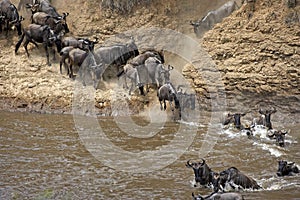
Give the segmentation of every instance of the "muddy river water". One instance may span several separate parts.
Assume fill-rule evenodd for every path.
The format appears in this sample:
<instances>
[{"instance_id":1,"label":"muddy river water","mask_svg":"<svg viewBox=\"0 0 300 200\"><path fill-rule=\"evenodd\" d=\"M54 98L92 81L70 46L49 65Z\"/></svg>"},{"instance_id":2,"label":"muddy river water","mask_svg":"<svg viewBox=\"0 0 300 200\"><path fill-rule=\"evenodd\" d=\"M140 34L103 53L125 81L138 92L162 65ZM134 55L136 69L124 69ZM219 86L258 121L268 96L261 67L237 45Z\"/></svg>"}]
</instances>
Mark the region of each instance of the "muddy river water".
<instances>
[{"instance_id":1,"label":"muddy river water","mask_svg":"<svg viewBox=\"0 0 300 200\"><path fill-rule=\"evenodd\" d=\"M255 179L264 188L257 191L242 191L243 196L247 199L300 199L300 176L286 177L277 177L277 160L283 159L300 164L299 147L300 133L300 123L283 124L290 131L286 139L286 148L278 147L274 142L265 137L265 130L261 128L256 129L257 140L250 140L244 133L229 129L220 129L217 133L207 134L215 130L210 122L204 123L195 123L183 121L176 122L168 121L161 123L155 121L150 124L142 117L112 118L114 117L79 117L75 119L73 115L55 115L9 112L1 111L0 126L0 199L191 199L191 193L210 194L211 188L192 187L193 171L185 166L187 159L198 160L202 156L214 171L221 171L233 165L249 176ZM98 127L93 128L92 121L98 121ZM125 126L130 118L132 126ZM283 123L275 118L275 125ZM97 135L97 130L102 133Z\"/></svg>"}]
</instances>

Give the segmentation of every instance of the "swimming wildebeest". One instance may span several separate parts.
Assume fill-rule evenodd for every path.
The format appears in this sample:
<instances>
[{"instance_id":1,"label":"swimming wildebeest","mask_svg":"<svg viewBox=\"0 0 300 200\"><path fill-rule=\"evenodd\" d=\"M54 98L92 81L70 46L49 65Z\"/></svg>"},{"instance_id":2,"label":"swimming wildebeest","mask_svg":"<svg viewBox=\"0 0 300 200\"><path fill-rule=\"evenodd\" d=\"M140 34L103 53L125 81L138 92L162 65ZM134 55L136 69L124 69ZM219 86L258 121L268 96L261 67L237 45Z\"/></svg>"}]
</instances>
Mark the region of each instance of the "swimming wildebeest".
<instances>
[{"instance_id":1,"label":"swimming wildebeest","mask_svg":"<svg viewBox=\"0 0 300 200\"><path fill-rule=\"evenodd\" d=\"M61 33L63 30L63 33L67 33L70 31L66 22L66 17L70 14L66 13L63 13L62 17L56 18L58 17L53 17L50 15L46 13L42 12L37 12L32 15L32 22L36 24L43 25L47 25L57 34Z\"/></svg>"},{"instance_id":2,"label":"swimming wildebeest","mask_svg":"<svg viewBox=\"0 0 300 200\"><path fill-rule=\"evenodd\" d=\"M271 139L276 139L276 145L277 143L280 147L284 147L285 145L285 135L289 132L285 130L276 130L272 129L274 130L270 130L267 135L269 135L267 136Z\"/></svg>"},{"instance_id":3,"label":"swimming wildebeest","mask_svg":"<svg viewBox=\"0 0 300 200\"><path fill-rule=\"evenodd\" d=\"M28 57L29 57L27 46L30 42L32 43L37 47L38 47L37 43L42 43L44 47L46 53L47 59L47 64L50 66L48 47L52 47L54 43L57 47L57 50L60 51L61 49L61 42L58 37L59 36L55 35L48 25L41 26L41 25L34 24L30 24L29 26L25 28L23 33L20 39L17 43L15 48L15 52L17 55L17 52L21 44L25 37L24 47ZM54 60L55 58L55 49L54 51Z\"/></svg>"},{"instance_id":4,"label":"swimming wildebeest","mask_svg":"<svg viewBox=\"0 0 300 200\"><path fill-rule=\"evenodd\" d=\"M272 129L271 116L271 114L276 113L276 109L273 107L272 109L268 109L262 110L264 109L259 109L259 113L262 115L257 119L254 119L253 121L253 125L262 125L266 127L268 128L266 129Z\"/></svg>"},{"instance_id":5,"label":"swimming wildebeest","mask_svg":"<svg viewBox=\"0 0 300 200\"><path fill-rule=\"evenodd\" d=\"M196 197L193 192L192 195L192 196L194 200L207 200L205 199L210 200L244 200L243 196L241 194L232 192L224 193L218 193L214 192L209 195L205 197L202 196L198 194Z\"/></svg>"},{"instance_id":6,"label":"swimming wildebeest","mask_svg":"<svg viewBox=\"0 0 300 200\"><path fill-rule=\"evenodd\" d=\"M251 178L245 175L236 168L235 167L231 167L225 170L220 173L217 173L211 170L211 169L206 163L204 159L202 159L202 162L193 162L187 161L186 166L193 169L195 177L195 183L196 181L195 187L198 182L202 185L213 185L214 191L214 192L218 192L221 188L221 190L225 190L225 185L228 184L233 188L237 187L245 189L246 188L254 189L258 189L261 188L254 179Z\"/></svg>"},{"instance_id":7,"label":"swimming wildebeest","mask_svg":"<svg viewBox=\"0 0 300 200\"><path fill-rule=\"evenodd\" d=\"M243 124L242 126L240 119L241 121L241 117L246 115L246 113L237 113L231 114L229 112L224 122L223 121L223 125L227 125L231 123L233 123L235 128L239 129L240 130L244 128Z\"/></svg>"},{"instance_id":8,"label":"swimming wildebeest","mask_svg":"<svg viewBox=\"0 0 300 200\"><path fill-rule=\"evenodd\" d=\"M218 191L221 189L223 192L225 189L226 184L227 184L233 189L261 189L261 185L260 187L255 180L250 177L247 176L234 167L231 167L219 173L213 173L212 176L212 181L214 189L214 191Z\"/></svg>"},{"instance_id":9,"label":"swimming wildebeest","mask_svg":"<svg viewBox=\"0 0 300 200\"><path fill-rule=\"evenodd\" d=\"M294 162L290 163L286 162L288 161L281 160L279 161L278 162L278 169L276 174L279 176L291 176L295 174L295 173L299 173L299 169L298 168L295 164Z\"/></svg>"},{"instance_id":10,"label":"swimming wildebeest","mask_svg":"<svg viewBox=\"0 0 300 200\"><path fill-rule=\"evenodd\" d=\"M166 110L166 101L169 101L170 108L174 114L174 108L176 109L179 109L179 116L181 115L180 112L180 105L179 101L177 97L177 93L174 87L171 82L169 82L160 87L157 92L158 99L160 103L160 106L161 110ZM175 105L173 109L172 103L174 100ZM162 104L163 101L164 107Z\"/></svg>"},{"instance_id":11,"label":"swimming wildebeest","mask_svg":"<svg viewBox=\"0 0 300 200\"><path fill-rule=\"evenodd\" d=\"M21 16L19 16L19 14L15 5L10 2L10 0L2 0L0 3L0 12L2 20L1 20L5 25L6 31L6 35L8 35L8 32L10 24L16 27L19 36L20 35L22 34L21 20L22 21L25 19ZM2 26L0 23L1 29L0 27L0 31L2 30Z\"/></svg>"},{"instance_id":12,"label":"swimming wildebeest","mask_svg":"<svg viewBox=\"0 0 300 200\"><path fill-rule=\"evenodd\" d=\"M190 24L194 27L194 31L197 37L201 37L203 34L205 32L213 28L213 26L217 23L221 22L223 19L224 18L228 16L234 11L238 8L237 3L234 1L229 1L222 6L216 10L208 12L208 14L200 20L196 22L194 22L190 21Z\"/></svg>"},{"instance_id":13,"label":"swimming wildebeest","mask_svg":"<svg viewBox=\"0 0 300 200\"><path fill-rule=\"evenodd\" d=\"M195 182L194 186L196 187L198 182L201 185L211 185L212 183L212 173L213 171L209 168L204 159L200 159L203 161L197 162L192 162L189 160L187 161L186 166L186 167L191 168L193 169L195 178Z\"/></svg>"}]
</instances>

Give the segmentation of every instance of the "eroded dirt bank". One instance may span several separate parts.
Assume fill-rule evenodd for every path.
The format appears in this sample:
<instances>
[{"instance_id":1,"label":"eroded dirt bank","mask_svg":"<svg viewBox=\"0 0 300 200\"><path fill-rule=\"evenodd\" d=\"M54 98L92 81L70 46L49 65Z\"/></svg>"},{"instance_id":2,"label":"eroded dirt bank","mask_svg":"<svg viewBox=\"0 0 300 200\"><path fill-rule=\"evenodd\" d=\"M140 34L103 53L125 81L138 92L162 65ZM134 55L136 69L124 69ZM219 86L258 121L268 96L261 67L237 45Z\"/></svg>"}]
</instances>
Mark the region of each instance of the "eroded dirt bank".
<instances>
[{"instance_id":1,"label":"eroded dirt bank","mask_svg":"<svg viewBox=\"0 0 300 200\"><path fill-rule=\"evenodd\" d=\"M69 12L68 23L71 31L70 35L90 37L98 36L103 42L113 35L143 27L158 27L176 30L189 36L198 41L209 53L222 77L222 87L225 87L230 102L241 101L236 99L237 95L244 101L249 96L257 95L280 98L292 98L296 103L299 98L300 52L299 5L295 8L287 8L285 0L256 0L254 13L249 10L249 4L245 4L204 36L203 40L196 38L188 21L200 18L209 10L218 7L227 1L205 1L201 4L195 0L183 1L170 0L166 1L153 1L149 6L138 5L131 14L121 15L103 10L97 1L67 0L63 4L53 1L59 12ZM18 39L15 33L6 38L2 33L0 39L0 61L1 78L0 87L2 109L15 109L33 111L70 113L72 106L72 99L75 85L75 81L59 73L59 65L58 60L53 62L51 67L46 66L46 59L42 48L29 47L31 57L28 59L23 48L20 48L18 56L14 54L14 46ZM218 88L214 90L208 90L209 85L201 76L202 68L198 69L173 55L169 55L165 60L175 66L180 72L183 67L183 73L186 79L192 83L200 100L210 99L210 93L218 92ZM95 106L100 114L112 114L109 106L112 98L111 91L118 86L117 80L112 79L99 88L95 95ZM118 92L121 97L125 97L132 108L131 112L135 113L146 108L152 103L158 103L154 92L145 97L134 95L130 97L124 92ZM146 37L135 38L138 43L138 47L142 49L148 42ZM30 14L22 11L26 19L24 25L28 24ZM300 106L296 105L292 109L298 112ZM173 38L165 38L169 41Z\"/></svg>"}]
</instances>

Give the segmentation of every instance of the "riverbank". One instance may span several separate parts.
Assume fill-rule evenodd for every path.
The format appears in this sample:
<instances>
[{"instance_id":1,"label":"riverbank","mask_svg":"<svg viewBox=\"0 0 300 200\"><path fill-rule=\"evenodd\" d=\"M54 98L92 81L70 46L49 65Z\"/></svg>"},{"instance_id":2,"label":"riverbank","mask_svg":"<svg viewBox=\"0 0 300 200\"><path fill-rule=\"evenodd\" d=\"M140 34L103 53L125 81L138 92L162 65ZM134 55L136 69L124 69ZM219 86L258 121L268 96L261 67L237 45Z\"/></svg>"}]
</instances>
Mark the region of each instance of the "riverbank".
<instances>
[{"instance_id":1,"label":"riverbank","mask_svg":"<svg viewBox=\"0 0 300 200\"><path fill-rule=\"evenodd\" d=\"M130 29L156 27L166 28L177 31L199 42L208 53L215 64L216 72L220 75L228 103L228 109L237 110L247 104L247 109L257 109L258 105L265 106L278 106L282 108L283 112L296 113L300 111L296 100L300 100L299 80L300 74L300 37L298 15L300 6L298 5L294 8L288 8L284 0L269 1L265 0L258 0L255 4L255 11L251 14L247 4L242 5L240 9L227 18L223 22L218 24L201 39L196 38L189 21L201 18L209 9L213 9L212 4L216 8L226 1L207 2L203 4L201 8L193 0L187 1L184 5L181 1L171 0L167 1L163 4L153 1L149 7L138 6L134 12L126 16L102 10L96 1L84 2L77 0L75 4L67 1L64 5L54 3L60 12L69 12L68 22L72 35L92 38L97 36L100 40L100 45L115 34L126 32ZM1 103L0 109L5 110L48 113L72 113L75 81L70 79L65 75L61 75L59 71L59 57L53 62L51 67L46 65L46 59L42 48L29 47L30 58L27 57L23 48L20 48L19 55L14 55L14 46L18 39L17 35L13 33L7 38L2 34L0 38L1 47L0 52L0 99ZM111 104L112 98L111 94L117 91L129 106L131 110L122 114L135 114L158 103L154 91L148 96L144 97L137 94L129 96L126 91L116 89L119 83L116 79L112 79L94 93L94 98L97 115L112 115ZM223 91L209 89L210 85L201 76L204 71L213 72L206 66L197 68L197 66L177 58L173 56L167 57L167 62L175 66L177 72L182 73L185 79L190 83L197 94L200 107L210 109L211 96ZM149 38L141 36L135 40L139 41L139 48L148 43ZM288 103L281 103L286 98L294 104L288 107ZM23 12L27 19L24 25L28 22L28 13ZM82 5L79 10L76 5ZM159 6L159 10L152 9ZM170 41L173 38L165 38ZM200 9L202 14L197 13Z\"/></svg>"}]
</instances>

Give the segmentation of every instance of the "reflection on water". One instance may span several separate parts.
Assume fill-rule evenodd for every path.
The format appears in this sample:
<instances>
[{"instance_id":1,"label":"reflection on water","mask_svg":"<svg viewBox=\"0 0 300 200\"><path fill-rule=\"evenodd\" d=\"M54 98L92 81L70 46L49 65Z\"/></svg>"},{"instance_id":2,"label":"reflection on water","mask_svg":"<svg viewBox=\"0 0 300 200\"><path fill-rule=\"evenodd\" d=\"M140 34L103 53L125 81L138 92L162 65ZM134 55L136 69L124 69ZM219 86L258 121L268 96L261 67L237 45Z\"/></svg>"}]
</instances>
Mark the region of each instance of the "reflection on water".
<instances>
[{"instance_id":1,"label":"reflection on water","mask_svg":"<svg viewBox=\"0 0 300 200\"><path fill-rule=\"evenodd\" d=\"M136 173L122 171L122 162L115 160L112 167L108 167L98 160L86 149L77 132L71 115L49 115L1 112L0 127L0 139L1 143L0 152L0 199L132 199L191 199L191 193L209 194L210 189L204 188L194 188L190 183L193 179L193 171L184 166L188 159L200 159L202 143L206 140L205 134L208 129L209 123L199 124L184 122L179 123L171 122L165 123L160 132L149 138L134 138L119 129L111 116L99 118L100 123L110 141L117 146L127 151L138 152L159 148L169 143L173 140L175 132L179 130L179 126L183 126L184 134L188 135L190 126L197 126L198 131L191 144L183 155L178 158L174 163L154 172ZM248 191L242 192L246 199L295 199L300 198L300 182L299 175L294 177L276 177L277 159L285 159L300 164L299 150L299 124L284 124L274 116L274 125L281 125L290 130L287 148L278 147L266 138L259 137L257 141L249 140L245 134L230 130L224 130L212 137L217 137L218 141L211 152L205 156L207 163L213 170L218 171L234 166L255 179L263 186L264 190L252 192ZM147 126L146 122L138 117L133 120L140 125ZM145 166L155 164L150 161Z\"/></svg>"}]
</instances>

